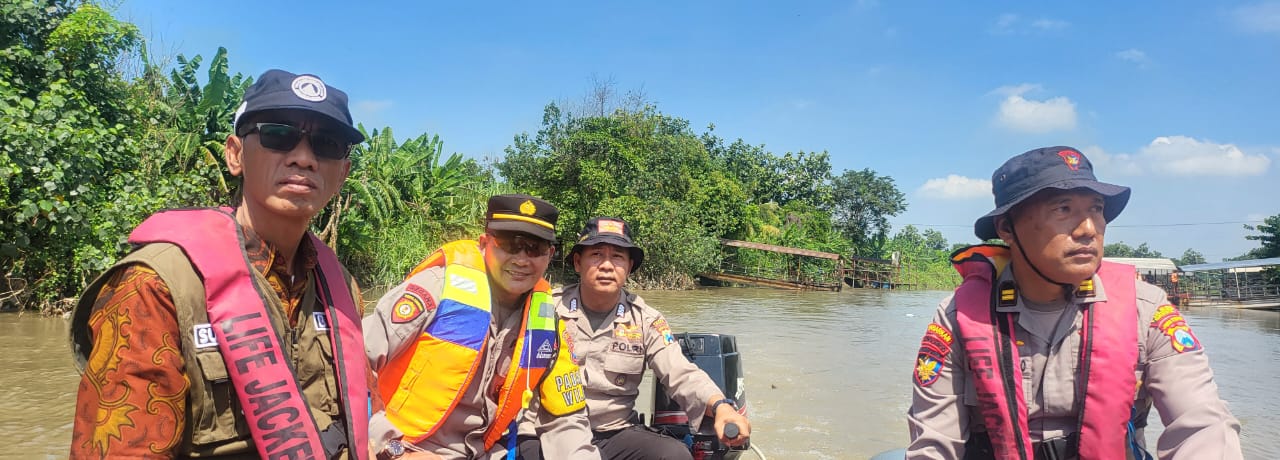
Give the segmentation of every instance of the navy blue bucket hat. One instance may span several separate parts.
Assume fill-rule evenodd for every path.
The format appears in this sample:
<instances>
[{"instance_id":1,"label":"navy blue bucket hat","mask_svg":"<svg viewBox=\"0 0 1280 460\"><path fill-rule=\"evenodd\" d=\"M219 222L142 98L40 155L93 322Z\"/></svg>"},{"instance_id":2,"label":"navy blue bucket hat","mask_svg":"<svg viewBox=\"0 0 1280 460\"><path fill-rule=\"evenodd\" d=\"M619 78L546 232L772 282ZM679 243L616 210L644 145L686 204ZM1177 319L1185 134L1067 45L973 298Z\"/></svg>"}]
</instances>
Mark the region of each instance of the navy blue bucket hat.
<instances>
[{"instance_id":1,"label":"navy blue bucket hat","mask_svg":"<svg viewBox=\"0 0 1280 460\"><path fill-rule=\"evenodd\" d=\"M1122 212L1129 199L1131 190L1127 187L1099 182L1094 175L1091 162L1077 149L1063 145L1032 150L1011 158L995 171L991 179L996 208L976 221L974 225L976 236L984 240L999 238L994 225L995 217L1003 215L1019 203L1044 189L1055 189L1068 190L1082 188L1091 190L1104 196L1104 218L1109 223Z\"/></svg>"}]
</instances>

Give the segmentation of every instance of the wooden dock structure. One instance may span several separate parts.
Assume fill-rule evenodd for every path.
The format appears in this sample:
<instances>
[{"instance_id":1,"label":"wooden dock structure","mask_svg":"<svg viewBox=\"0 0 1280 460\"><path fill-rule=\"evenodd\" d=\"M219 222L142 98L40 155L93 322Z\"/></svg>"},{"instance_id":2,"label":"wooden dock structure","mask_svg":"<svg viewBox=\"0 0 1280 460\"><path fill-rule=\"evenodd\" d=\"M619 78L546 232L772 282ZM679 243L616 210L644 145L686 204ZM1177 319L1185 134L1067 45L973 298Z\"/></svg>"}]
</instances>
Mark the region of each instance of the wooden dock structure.
<instances>
[{"instance_id":1,"label":"wooden dock structure","mask_svg":"<svg viewBox=\"0 0 1280 460\"><path fill-rule=\"evenodd\" d=\"M717 271L698 274L702 279L725 283L761 286L785 289L841 291L845 285L860 288L895 288L902 285L896 281L898 270L891 261L843 256L833 253L753 242L725 239L720 242L729 253ZM738 257L741 249L764 252L756 259L768 259L771 263L766 264L751 264L748 257Z\"/></svg>"}]
</instances>

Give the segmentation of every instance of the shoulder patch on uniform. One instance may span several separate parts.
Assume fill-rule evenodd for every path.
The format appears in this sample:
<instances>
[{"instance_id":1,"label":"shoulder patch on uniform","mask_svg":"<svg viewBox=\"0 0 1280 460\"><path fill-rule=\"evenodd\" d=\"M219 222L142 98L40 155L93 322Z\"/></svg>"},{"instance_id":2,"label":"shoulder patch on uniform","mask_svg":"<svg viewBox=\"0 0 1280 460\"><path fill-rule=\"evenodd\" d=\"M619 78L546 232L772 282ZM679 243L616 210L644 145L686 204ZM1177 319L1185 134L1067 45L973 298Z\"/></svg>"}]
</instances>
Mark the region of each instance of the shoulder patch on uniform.
<instances>
[{"instance_id":1,"label":"shoulder patch on uniform","mask_svg":"<svg viewBox=\"0 0 1280 460\"><path fill-rule=\"evenodd\" d=\"M651 325L656 332L661 336L664 343L668 345L676 341L675 340L668 324L665 318L658 318L657 320L653 321Z\"/></svg>"},{"instance_id":2,"label":"shoulder patch on uniform","mask_svg":"<svg viewBox=\"0 0 1280 460\"><path fill-rule=\"evenodd\" d=\"M564 347L569 352L571 360L577 364L581 364L581 357L577 354L573 337L573 333L569 331L570 330L562 323L560 336Z\"/></svg>"},{"instance_id":3,"label":"shoulder patch on uniform","mask_svg":"<svg viewBox=\"0 0 1280 460\"><path fill-rule=\"evenodd\" d=\"M423 288L415 284L408 284L404 293L398 301L394 304L392 314L392 322L398 324L410 322L417 318L425 312L436 309L433 297Z\"/></svg>"},{"instance_id":4,"label":"shoulder patch on uniform","mask_svg":"<svg viewBox=\"0 0 1280 460\"><path fill-rule=\"evenodd\" d=\"M1163 305L1156 310L1150 326L1158 330L1168 337L1173 348L1178 354L1200 350L1202 346L1177 308L1172 305Z\"/></svg>"},{"instance_id":5,"label":"shoulder patch on uniform","mask_svg":"<svg viewBox=\"0 0 1280 460\"><path fill-rule=\"evenodd\" d=\"M950 353L954 338L952 332L944 326L931 321L922 340L914 370L914 376L917 383L921 386L929 386L938 380L946 358Z\"/></svg>"}]
</instances>

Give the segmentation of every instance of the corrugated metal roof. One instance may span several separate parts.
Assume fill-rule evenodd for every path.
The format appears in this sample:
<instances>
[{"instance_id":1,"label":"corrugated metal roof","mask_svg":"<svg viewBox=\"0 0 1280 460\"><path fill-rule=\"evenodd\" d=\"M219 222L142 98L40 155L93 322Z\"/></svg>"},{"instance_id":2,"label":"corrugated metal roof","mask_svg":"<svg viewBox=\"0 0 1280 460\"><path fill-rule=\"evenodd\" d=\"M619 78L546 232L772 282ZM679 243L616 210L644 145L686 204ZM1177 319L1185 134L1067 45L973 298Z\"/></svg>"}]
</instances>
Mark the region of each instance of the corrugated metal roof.
<instances>
[{"instance_id":1,"label":"corrugated metal roof","mask_svg":"<svg viewBox=\"0 0 1280 460\"><path fill-rule=\"evenodd\" d=\"M1212 263L1189 265L1182 267L1183 272L1190 272L1220 270L1261 267L1280 266L1280 257L1275 258L1257 259Z\"/></svg>"},{"instance_id":2,"label":"corrugated metal roof","mask_svg":"<svg viewBox=\"0 0 1280 460\"><path fill-rule=\"evenodd\" d=\"M1104 257L1104 260L1122 264L1133 265L1139 273L1148 273L1158 271L1172 272L1178 270L1177 266L1171 259L1163 258L1134 258L1112 257Z\"/></svg>"}]
</instances>

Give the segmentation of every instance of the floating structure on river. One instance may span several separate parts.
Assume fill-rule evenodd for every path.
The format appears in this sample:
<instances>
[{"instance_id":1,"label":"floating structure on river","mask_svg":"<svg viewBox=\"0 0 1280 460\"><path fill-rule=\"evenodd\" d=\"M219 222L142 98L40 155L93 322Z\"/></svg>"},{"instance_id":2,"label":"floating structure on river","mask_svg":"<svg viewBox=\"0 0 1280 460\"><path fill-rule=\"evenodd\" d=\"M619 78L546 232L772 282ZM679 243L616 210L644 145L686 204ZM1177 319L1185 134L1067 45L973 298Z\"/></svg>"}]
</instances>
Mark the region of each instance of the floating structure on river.
<instances>
[{"instance_id":1,"label":"floating structure on river","mask_svg":"<svg viewBox=\"0 0 1280 460\"><path fill-rule=\"evenodd\" d=\"M833 253L737 240L723 239L721 243L726 252L721 265L717 271L700 273L698 277L717 282L802 290L817 290L840 291L845 285L861 288L878 288L891 289L908 286L897 282L899 266L888 260L848 257Z\"/></svg>"}]
</instances>

